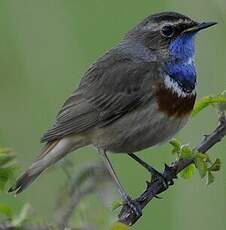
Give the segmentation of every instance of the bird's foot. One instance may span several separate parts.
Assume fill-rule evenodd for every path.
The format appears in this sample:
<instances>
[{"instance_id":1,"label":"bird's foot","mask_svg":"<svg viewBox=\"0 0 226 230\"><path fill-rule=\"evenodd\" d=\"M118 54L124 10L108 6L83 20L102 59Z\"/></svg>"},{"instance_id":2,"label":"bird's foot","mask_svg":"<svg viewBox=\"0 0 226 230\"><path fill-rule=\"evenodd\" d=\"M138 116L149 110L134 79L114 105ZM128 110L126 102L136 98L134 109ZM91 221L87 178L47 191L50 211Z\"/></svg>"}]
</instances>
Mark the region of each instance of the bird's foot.
<instances>
[{"instance_id":1,"label":"bird's foot","mask_svg":"<svg viewBox=\"0 0 226 230\"><path fill-rule=\"evenodd\" d=\"M173 183L172 179L170 182L165 176L165 175L158 171L154 168L151 166L150 165L148 169L151 174L152 177L151 182L158 181L160 181L166 190L169 186L170 185L174 184Z\"/></svg>"},{"instance_id":2,"label":"bird's foot","mask_svg":"<svg viewBox=\"0 0 226 230\"><path fill-rule=\"evenodd\" d=\"M131 210L131 212L137 217L134 219L139 219L142 215L142 209L139 203L135 200L133 200L129 197L128 196L124 202L124 205L123 206L127 209ZM122 209L121 211L123 212L124 210Z\"/></svg>"},{"instance_id":3,"label":"bird's foot","mask_svg":"<svg viewBox=\"0 0 226 230\"><path fill-rule=\"evenodd\" d=\"M170 165L165 164L164 174L167 175L169 175L170 179L170 181L168 178L169 184L169 185L173 185L174 183L173 179L177 179L177 170L174 170L176 169L172 166L168 166Z\"/></svg>"}]
</instances>

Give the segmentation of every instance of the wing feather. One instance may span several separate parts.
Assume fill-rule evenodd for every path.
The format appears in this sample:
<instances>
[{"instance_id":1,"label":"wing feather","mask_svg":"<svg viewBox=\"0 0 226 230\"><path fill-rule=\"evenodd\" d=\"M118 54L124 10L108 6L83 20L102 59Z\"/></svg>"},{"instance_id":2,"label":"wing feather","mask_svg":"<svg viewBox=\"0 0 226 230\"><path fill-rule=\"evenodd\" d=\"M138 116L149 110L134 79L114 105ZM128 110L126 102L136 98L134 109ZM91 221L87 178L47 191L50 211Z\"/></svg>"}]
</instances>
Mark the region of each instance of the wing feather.
<instances>
[{"instance_id":1,"label":"wing feather","mask_svg":"<svg viewBox=\"0 0 226 230\"><path fill-rule=\"evenodd\" d=\"M152 95L151 84L153 77L150 75L155 65L148 63L135 63L126 58L112 58L112 56L107 55L89 69L81 81L79 86L64 104L62 108L57 116L55 124L44 134L41 140L43 142L49 142L61 138L65 136L82 132L95 126L102 127L107 125L113 122L143 103L148 98L146 91L147 87L150 87L150 98Z\"/></svg>"}]
</instances>

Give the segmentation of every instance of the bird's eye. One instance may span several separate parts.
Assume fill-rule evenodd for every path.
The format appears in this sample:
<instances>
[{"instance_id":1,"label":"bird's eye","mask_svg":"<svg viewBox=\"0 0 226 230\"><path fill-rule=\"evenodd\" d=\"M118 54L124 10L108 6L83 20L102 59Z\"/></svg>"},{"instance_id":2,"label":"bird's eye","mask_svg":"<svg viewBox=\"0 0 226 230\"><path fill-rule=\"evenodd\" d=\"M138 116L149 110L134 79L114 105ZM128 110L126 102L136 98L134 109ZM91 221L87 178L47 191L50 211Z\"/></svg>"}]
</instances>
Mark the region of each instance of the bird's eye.
<instances>
[{"instance_id":1,"label":"bird's eye","mask_svg":"<svg viewBox=\"0 0 226 230\"><path fill-rule=\"evenodd\" d=\"M172 37L174 33L174 27L170 25L165 25L167 26L163 26L161 30L161 34L166 37Z\"/></svg>"}]
</instances>

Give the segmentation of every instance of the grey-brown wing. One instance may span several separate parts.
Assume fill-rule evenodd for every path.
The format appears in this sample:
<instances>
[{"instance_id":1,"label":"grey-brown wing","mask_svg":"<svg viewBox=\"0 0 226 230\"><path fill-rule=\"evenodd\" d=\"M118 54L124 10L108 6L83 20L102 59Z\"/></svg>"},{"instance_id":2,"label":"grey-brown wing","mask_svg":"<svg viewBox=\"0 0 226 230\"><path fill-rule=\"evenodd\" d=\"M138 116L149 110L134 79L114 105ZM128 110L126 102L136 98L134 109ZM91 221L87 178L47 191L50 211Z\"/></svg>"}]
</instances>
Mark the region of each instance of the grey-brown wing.
<instances>
[{"instance_id":1,"label":"grey-brown wing","mask_svg":"<svg viewBox=\"0 0 226 230\"><path fill-rule=\"evenodd\" d=\"M145 101L147 97L152 95L151 88L153 87L146 85L150 83L150 77L145 77L150 75L150 64L134 63L126 59L122 61L112 59L114 60L100 62L90 68L80 83L79 87L65 103L58 115L55 123L52 128L48 130L43 136L41 140L43 142L48 142L69 135L82 132L95 126L103 127L121 117ZM146 92L147 88L151 91Z\"/></svg>"}]
</instances>

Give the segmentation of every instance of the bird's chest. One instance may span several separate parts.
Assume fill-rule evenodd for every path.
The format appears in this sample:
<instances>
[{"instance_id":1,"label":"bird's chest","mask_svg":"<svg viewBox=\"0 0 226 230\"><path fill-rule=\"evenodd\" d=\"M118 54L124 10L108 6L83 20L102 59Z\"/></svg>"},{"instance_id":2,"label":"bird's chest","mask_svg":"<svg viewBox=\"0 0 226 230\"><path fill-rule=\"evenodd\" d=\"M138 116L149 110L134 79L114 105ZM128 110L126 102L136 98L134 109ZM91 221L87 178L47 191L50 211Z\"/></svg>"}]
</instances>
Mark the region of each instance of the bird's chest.
<instances>
[{"instance_id":1,"label":"bird's chest","mask_svg":"<svg viewBox=\"0 0 226 230\"><path fill-rule=\"evenodd\" d=\"M184 93L178 88L174 87L174 83L165 81L161 83L156 89L151 100L147 101L146 103L135 110L132 111L106 128L99 130L98 128L98 135L94 135L97 139L93 140L96 146L100 146L112 152L135 152L166 141L173 137L186 123L193 108L195 97L195 93L188 94Z\"/></svg>"},{"instance_id":2,"label":"bird's chest","mask_svg":"<svg viewBox=\"0 0 226 230\"><path fill-rule=\"evenodd\" d=\"M195 90L189 93L184 92L177 82L173 81L169 76L166 76L164 82L160 84L156 92L156 97L159 111L166 113L169 117L173 117L182 118L189 115L192 111L195 103L196 95Z\"/></svg>"}]
</instances>

